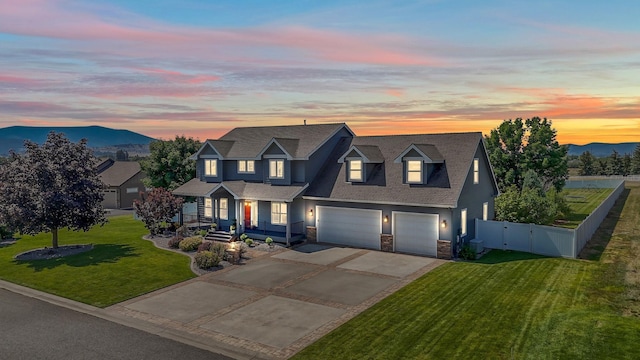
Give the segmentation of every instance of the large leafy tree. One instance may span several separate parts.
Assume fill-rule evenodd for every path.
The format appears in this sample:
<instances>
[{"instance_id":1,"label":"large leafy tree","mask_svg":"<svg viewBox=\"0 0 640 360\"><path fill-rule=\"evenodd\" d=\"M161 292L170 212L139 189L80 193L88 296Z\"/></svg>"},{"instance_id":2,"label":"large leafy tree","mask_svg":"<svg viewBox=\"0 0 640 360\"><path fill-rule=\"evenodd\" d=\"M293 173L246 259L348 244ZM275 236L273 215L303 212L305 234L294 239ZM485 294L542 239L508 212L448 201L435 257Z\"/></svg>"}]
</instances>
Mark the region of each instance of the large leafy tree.
<instances>
[{"instance_id":1,"label":"large leafy tree","mask_svg":"<svg viewBox=\"0 0 640 360\"><path fill-rule=\"evenodd\" d=\"M559 192L564 186L565 181L568 177L567 156L567 147L559 145L556 139L557 131L551 127L552 123L545 118L535 117L525 120L520 118L506 120L497 128L492 130L490 134L485 139L488 153L495 173L499 188L503 192L511 186L515 186L517 190L522 190L525 173L529 170L535 171L538 175L545 191L554 188Z\"/></svg>"},{"instance_id":2,"label":"large leafy tree","mask_svg":"<svg viewBox=\"0 0 640 360\"><path fill-rule=\"evenodd\" d=\"M175 140L159 141L155 141L150 144L150 156L141 161L141 167L147 176L143 181L147 187L161 187L170 190L174 189L185 183L195 177L195 161L187 159L201 147L201 142L190 137L180 136L176 136Z\"/></svg>"},{"instance_id":3,"label":"large leafy tree","mask_svg":"<svg viewBox=\"0 0 640 360\"><path fill-rule=\"evenodd\" d=\"M157 234L161 229L163 223L169 223L174 216L179 212L183 202L182 198L174 197L172 193L162 188L154 188L141 200L135 199L133 205L136 213L145 224L151 235Z\"/></svg>"},{"instance_id":4,"label":"large leafy tree","mask_svg":"<svg viewBox=\"0 0 640 360\"><path fill-rule=\"evenodd\" d=\"M96 159L84 139L77 143L70 142L62 133L50 132L42 146L27 140L24 146L26 150L24 154L11 153L8 162L0 167L0 222L24 234L36 234L43 231L52 233L52 248L58 248L58 230L65 228L76 231L86 231L96 224L102 224L106 221L101 203L103 199L102 189L104 185L97 174L95 166Z\"/></svg>"},{"instance_id":5,"label":"large leafy tree","mask_svg":"<svg viewBox=\"0 0 640 360\"><path fill-rule=\"evenodd\" d=\"M597 175L597 159L588 151L583 152L579 157L580 166L579 169L579 175L584 176Z\"/></svg>"}]
</instances>

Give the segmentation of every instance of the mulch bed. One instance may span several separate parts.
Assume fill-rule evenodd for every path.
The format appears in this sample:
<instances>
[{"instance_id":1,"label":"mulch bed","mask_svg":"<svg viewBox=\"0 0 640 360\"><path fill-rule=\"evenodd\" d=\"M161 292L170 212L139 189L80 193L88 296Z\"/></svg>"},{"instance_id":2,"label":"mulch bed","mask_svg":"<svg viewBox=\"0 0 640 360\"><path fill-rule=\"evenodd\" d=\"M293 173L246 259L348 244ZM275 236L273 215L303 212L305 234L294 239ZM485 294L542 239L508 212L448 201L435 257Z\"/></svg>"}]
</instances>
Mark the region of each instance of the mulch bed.
<instances>
[{"instance_id":1,"label":"mulch bed","mask_svg":"<svg viewBox=\"0 0 640 360\"><path fill-rule=\"evenodd\" d=\"M93 249L93 244L85 244L83 245L70 245L60 246L57 248L48 248L48 247L37 249L27 251L19 254L14 257L17 260L21 261L44 260L64 257L78 254L83 253L89 251Z\"/></svg>"}]
</instances>

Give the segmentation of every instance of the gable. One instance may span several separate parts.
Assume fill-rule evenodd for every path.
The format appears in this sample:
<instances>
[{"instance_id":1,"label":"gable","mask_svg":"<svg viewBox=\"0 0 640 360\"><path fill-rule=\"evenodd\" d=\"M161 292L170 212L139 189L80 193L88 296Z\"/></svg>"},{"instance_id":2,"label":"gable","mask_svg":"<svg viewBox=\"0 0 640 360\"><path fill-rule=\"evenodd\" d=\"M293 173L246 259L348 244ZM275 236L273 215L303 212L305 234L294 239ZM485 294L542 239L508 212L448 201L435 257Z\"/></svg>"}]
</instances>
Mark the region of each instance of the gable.
<instances>
[{"instance_id":1,"label":"gable","mask_svg":"<svg viewBox=\"0 0 640 360\"><path fill-rule=\"evenodd\" d=\"M261 154L264 155L286 155L284 151L279 145L274 142Z\"/></svg>"}]
</instances>

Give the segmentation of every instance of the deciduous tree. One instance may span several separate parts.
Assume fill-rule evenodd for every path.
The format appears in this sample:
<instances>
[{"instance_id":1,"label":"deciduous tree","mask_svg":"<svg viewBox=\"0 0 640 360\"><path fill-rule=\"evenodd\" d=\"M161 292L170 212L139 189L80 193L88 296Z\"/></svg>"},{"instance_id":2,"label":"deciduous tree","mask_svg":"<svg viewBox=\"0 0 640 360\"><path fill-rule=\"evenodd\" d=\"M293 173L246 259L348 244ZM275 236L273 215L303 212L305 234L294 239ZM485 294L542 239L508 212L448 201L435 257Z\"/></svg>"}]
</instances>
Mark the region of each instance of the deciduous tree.
<instances>
[{"instance_id":1,"label":"deciduous tree","mask_svg":"<svg viewBox=\"0 0 640 360\"><path fill-rule=\"evenodd\" d=\"M172 193L162 188L154 188L145 195L142 200L135 199L133 204L136 214L145 223L145 227L150 231L151 235L157 234L161 228L163 223L169 223L174 216L178 213L183 203L183 199L175 197Z\"/></svg>"},{"instance_id":2,"label":"deciduous tree","mask_svg":"<svg viewBox=\"0 0 640 360\"><path fill-rule=\"evenodd\" d=\"M106 221L101 203L103 199L102 189L104 185L97 174L95 166L96 159L84 139L77 143L72 143L61 133L50 132L45 143L41 146L30 141L25 141L25 154L19 154L12 152L8 162L0 167L0 222L24 234L36 234L44 231L52 233L52 247L58 248L58 230L64 228L76 231L86 231L96 224L102 224Z\"/></svg>"},{"instance_id":3,"label":"deciduous tree","mask_svg":"<svg viewBox=\"0 0 640 360\"><path fill-rule=\"evenodd\" d=\"M141 161L141 167L147 176L143 181L147 187L155 188L160 187L170 190L174 189L194 178L196 174L195 161L187 159L201 147L201 142L190 137L176 136L175 140L159 141L155 141L150 144L150 156Z\"/></svg>"}]
</instances>

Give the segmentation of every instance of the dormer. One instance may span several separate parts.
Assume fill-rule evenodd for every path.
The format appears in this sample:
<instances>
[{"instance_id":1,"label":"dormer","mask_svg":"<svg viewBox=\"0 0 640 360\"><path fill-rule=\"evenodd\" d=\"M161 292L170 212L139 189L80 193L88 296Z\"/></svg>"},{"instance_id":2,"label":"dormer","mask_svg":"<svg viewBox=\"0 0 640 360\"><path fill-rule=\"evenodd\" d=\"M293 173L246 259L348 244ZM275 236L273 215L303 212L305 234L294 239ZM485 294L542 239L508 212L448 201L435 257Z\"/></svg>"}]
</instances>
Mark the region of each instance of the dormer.
<instances>
[{"instance_id":1,"label":"dormer","mask_svg":"<svg viewBox=\"0 0 640 360\"><path fill-rule=\"evenodd\" d=\"M298 139L279 138L272 138L260 152L257 158L264 159L265 173L266 175L265 182L277 185L289 185L291 182L291 161L298 147L299 141Z\"/></svg>"},{"instance_id":2,"label":"dormer","mask_svg":"<svg viewBox=\"0 0 640 360\"><path fill-rule=\"evenodd\" d=\"M340 163L344 163L346 166L346 181L352 183L366 183L368 176L372 173L375 166L384 162L384 158L379 148L373 145L352 145L338 161Z\"/></svg>"},{"instance_id":3,"label":"dormer","mask_svg":"<svg viewBox=\"0 0 640 360\"><path fill-rule=\"evenodd\" d=\"M215 182L223 180L222 171L222 162L234 143L233 141L207 140L196 153L192 155L189 159L196 160L197 175L202 181Z\"/></svg>"},{"instance_id":4,"label":"dormer","mask_svg":"<svg viewBox=\"0 0 640 360\"><path fill-rule=\"evenodd\" d=\"M394 163L403 163L403 183L408 184L422 185L428 183L428 180L435 167L444 164L444 158L435 146L430 144L410 144L394 161Z\"/></svg>"}]
</instances>

